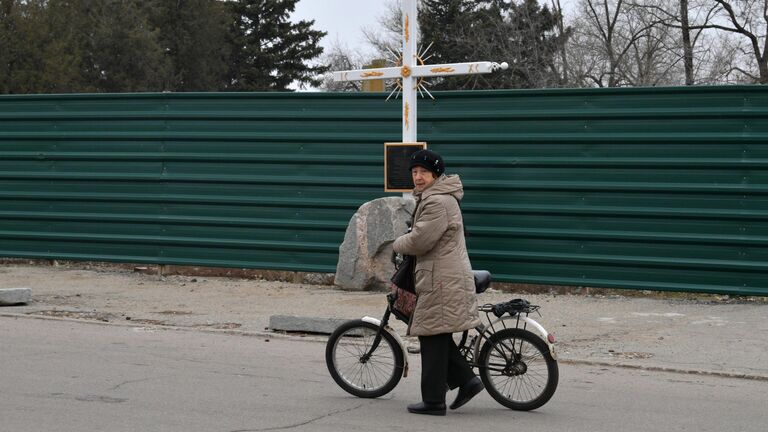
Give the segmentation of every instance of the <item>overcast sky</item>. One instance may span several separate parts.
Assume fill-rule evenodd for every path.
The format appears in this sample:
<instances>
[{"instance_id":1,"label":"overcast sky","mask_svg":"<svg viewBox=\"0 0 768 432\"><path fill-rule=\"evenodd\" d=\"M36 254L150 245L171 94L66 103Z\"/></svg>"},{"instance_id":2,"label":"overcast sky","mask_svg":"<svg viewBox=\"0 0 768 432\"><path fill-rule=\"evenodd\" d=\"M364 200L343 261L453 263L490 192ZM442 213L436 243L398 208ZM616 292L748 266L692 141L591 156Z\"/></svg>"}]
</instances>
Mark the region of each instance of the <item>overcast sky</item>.
<instances>
[{"instance_id":1,"label":"overcast sky","mask_svg":"<svg viewBox=\"0 0 768 432\"><path fill-rule=\"evenodd\" d=\"M328 53L335 40L340 40L344 44L356 51L363 50L368 51L361 28L380 28L377 18L386 12L386 1L364 0L300 0L297 4L292 19L296 21L314 19L316 29L328 32L322 43Z\"/></svg>"},{"instance_id":2,"label":"overcast sky","mask_svg":"<svg viewBox=\"0 0 768 432\"><path fill-rule=\"evenodd\" d=\"M335 40L339 40L348 47L356 51L369 51L361 28L367 28L378 29L380 26L377 19L385 13L387 4L395 1L398 5L400 0L300 0L296 5L296 9L292 17L293 21L315 19L315 29L329 32L322 42L328 53ZM567 16L577 0L560 0ZM550 4L550 0L539 0L539 4Z\"/></svg>"}]
</instances>

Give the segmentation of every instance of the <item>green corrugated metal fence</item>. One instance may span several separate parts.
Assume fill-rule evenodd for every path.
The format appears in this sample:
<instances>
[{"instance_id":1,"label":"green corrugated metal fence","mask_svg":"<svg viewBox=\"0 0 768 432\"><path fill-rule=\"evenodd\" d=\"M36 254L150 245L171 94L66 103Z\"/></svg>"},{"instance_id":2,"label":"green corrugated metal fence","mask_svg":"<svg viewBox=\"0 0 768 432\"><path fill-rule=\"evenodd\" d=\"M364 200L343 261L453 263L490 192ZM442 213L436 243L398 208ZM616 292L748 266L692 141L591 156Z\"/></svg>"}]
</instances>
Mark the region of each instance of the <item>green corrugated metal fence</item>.
<instances>
[{"instance_id":1,"label":"green corrugated metal fence","mask_svg":"<svg viewBox=\"0 0 768 432\"><path fill-rule=\"evenodd\" d=\"M346 225L358 206L383 194L383 142L400 140L400 102L384 102L381 94L270 94L173 94L0 96L0 256L217 266L333 272ZM436 101L419 101L419 138L445 156L450 172L461 173L466 189L464 208L473 266L492 270L497 280L531 283L768 295L768 86L514 91L439 93Z\"/></svg>"}]
</instances>

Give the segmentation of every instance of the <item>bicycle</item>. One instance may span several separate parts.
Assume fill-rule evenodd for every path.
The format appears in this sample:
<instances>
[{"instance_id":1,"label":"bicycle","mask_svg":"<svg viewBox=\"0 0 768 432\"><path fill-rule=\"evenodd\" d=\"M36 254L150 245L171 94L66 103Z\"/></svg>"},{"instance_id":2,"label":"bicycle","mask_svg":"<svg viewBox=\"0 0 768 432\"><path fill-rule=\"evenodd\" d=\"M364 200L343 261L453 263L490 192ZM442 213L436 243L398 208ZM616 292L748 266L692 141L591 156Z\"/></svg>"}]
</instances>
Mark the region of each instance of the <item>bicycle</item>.
<instances>
[{"instance_id":1,"label":"bicycle","mask_svg":"<svg viewBox=\"0 0 768 432\"><path fill-rule=\"evenodd\" d=\"M476 368L487 391L497 402L511 409L525 411L536 409L548 402L555 392L559 377L554 335L529 316L541 308L523 299L516 299L506 302L479 306L479 311L485 313L485 322L471 331L464 331L457 345L471 367ZM330 336L326 346L326 364L333 379L342 389L355 396L363 398L374 398L382 396L393 390L402 378L408 375L409 363L403 340L388 323L391 315L407 323L409 318L394 309L395 294L391 293L387 295L388 306L381 320L367 316L341 324ZM491 276L488 271L474 271L476 291L479 295L490 286Z\"/></svg>"}]
</instances>

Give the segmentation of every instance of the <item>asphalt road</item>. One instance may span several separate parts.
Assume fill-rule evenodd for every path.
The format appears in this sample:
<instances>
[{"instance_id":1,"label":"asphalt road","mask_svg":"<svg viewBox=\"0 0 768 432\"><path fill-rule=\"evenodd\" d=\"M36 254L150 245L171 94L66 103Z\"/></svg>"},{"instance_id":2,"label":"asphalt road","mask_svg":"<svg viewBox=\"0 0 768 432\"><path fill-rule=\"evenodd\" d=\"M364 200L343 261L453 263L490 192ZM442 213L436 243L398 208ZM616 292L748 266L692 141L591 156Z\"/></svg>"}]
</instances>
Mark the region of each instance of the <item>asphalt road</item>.
<instances>
[{"instance_id":1,"label":"asphalt road","mask_svg":"<svg viewBox=\"0 0 768 432\"><path fill-rule=\"evenodd\" d=\"M560 385L551 402L533 413L515 412L502 407L484 393L461 409L439 418L408 415L404 406L418 399L419 358L415 356L413 372L391 394L376 400L357 399L345 393L333 383L324 365L324 343L292 338L273 338L137 327L114 326L50 320L0 317L0 432L77 431L267 431L271 430L320 431L463 431L479 429L533 431L765 431L768 420L768 382L763 381L603 367L562 364Z\"/></svg>"}]
</instances>

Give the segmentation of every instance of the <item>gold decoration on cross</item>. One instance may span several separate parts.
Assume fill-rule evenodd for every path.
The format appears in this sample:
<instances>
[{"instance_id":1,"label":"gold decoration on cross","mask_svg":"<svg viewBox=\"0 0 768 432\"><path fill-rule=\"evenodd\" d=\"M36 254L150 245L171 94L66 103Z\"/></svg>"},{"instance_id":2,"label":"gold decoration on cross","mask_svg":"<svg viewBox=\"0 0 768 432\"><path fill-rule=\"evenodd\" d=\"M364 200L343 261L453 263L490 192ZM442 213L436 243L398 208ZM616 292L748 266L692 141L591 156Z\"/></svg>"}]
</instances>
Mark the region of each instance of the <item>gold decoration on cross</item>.
<instances>
[{"instance_id":1,"label":"gold decoration on cross","mask_svg":"<svg viewBox=\"0 0 768 432\"><path fill-rule=\"evenodd\" d=\"M453 72L456 70L454 68L448 67L436 67L438 68L434 68L430 69L431 72L436 73L448 73Z\"/></svg>"},{"instance_id":2,"label":"gold decoration on cross","mask_svg":"<svg viewBox=\"0 0 768 432\"><path fill-rule=\"evenodd\" d=\"M401 76L405 78L409 77L411 74L411 69L407 66L403 66L401 69Z\"/></svg>"},{"instance_id":3,"label":"gold decoration on cross","mask_svg":"<svg viewBox=\"0 0 768 432\"><path fill-rule=\"evenodd\" d=\"M410 34L409 29L409 17L407 13L405 16L404 35L406 43L407 41L408 43Z\"/></svg>"},{"instance_id":4,"label":"gold decoration on cross","mask_svg":"<svg viewBox=\"0 0 768 432\"><path fill-rule=\"evenodd\" d=\"M383 76L384 74L383 72L371 71L373 72L368 72L360 74L362 75L360 76L364 78L369 77L374 77Z\"/></svg>"},{"instance_id":5,"label":"gold decoration on cross","mask_svg":"<svg viewBox=\"0 0 768 432\"><path fill-rule=\"evenodd\" d=\"M405 128L408 129L409 129L409 110L410 108L408 103L406 102L404 105L404 112Z\"/></svg>"}]
</instances>

